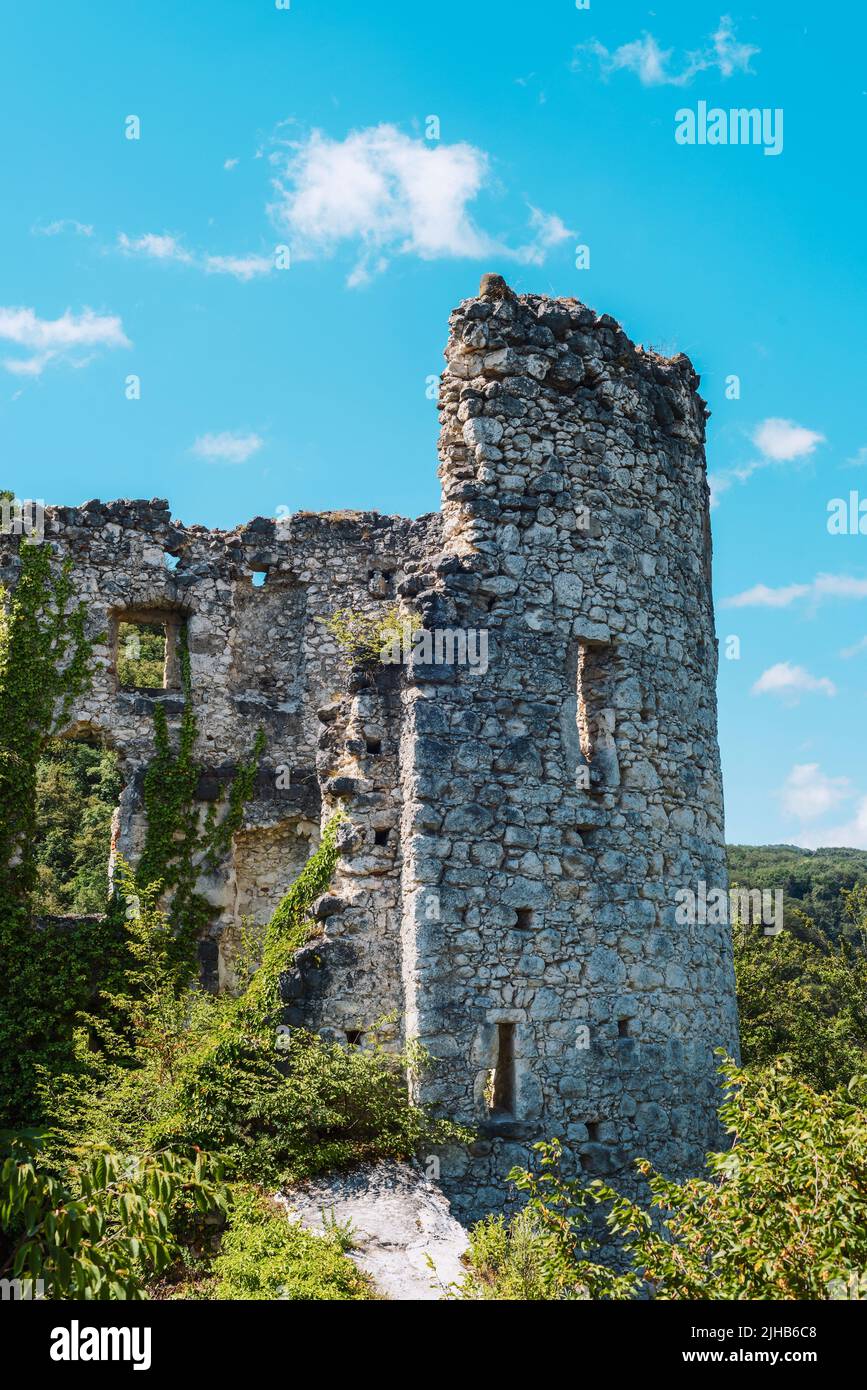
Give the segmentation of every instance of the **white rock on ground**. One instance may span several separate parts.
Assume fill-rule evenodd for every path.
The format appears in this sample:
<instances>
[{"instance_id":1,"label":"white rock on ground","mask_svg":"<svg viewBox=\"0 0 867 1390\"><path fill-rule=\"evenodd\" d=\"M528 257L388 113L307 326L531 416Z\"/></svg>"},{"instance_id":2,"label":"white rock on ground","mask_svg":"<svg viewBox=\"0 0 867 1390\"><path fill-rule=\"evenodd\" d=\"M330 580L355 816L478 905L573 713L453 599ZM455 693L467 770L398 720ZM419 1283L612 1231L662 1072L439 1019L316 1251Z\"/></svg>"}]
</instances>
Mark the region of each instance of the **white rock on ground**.
<instances>
[{"instance_id":1,"label":"white rock on ground","mask_svg":"<svg viewBox=\"0 0 867 1390\"><path fill-rule=\"evenodd\" d=\"M351 1220L354 1245L348 1256L371 1278L378 1291L391 1300L436 1300L444 1297L448 1286L460 1279L465 1271L459 1258L469 1245L467 1232L452 1215L448 1202L436 1185L408 1163L385 1161L346 1172L331 1174L291 1190L280 1198L290 1215L310 1231L323 1233L323 1216L342 1225Z\"/></svg>"}]
</instances>

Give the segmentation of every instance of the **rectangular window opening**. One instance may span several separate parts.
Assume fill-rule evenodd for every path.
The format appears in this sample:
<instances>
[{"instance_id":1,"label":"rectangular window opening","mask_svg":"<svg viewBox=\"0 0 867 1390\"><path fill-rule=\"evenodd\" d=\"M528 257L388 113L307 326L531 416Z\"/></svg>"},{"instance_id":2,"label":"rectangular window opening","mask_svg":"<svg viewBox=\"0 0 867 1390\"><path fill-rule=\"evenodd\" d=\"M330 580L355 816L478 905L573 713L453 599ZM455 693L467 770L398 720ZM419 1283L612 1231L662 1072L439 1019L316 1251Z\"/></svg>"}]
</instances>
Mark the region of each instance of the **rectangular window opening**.
<instances>
[{"instance_id":1,"label":"rectangular window opening","mask_svg":"<svg viewBox=\"0 0 867 1390\"><path fill-rule=\"evenodd\" d=\"M166 688L166 628L161 624L146 622L120 621L118 625L117 650L117 674L119 686L128 689L143 689Z\"/></svg>"},{"instance_id":2,"label":"rectangular window opening","mask_svg":"<svg viewBox=\"0 0 867 1390\"><path fill-rule=\"evenodd\" d=\"M493 1079L491 1111L495 1114L510 1115L515 1114L515 1024L511 1022L498 1022L497 1027L497 1055Z\"/></svg>"},{"instance_id":3,"label":"rectangular window opening","mask_svg":"<svg viewBox=\"0 0 867 1390\"><path fill-rule=\"evenodd\" d=\"M615 738L614 679L613 672L613 649L610 643L594 643L583 641L579 643L577 667L577 720L581 755L589 772L589 786L599 788L617 786L620 780Z\"/></svg>"}]
</instances>

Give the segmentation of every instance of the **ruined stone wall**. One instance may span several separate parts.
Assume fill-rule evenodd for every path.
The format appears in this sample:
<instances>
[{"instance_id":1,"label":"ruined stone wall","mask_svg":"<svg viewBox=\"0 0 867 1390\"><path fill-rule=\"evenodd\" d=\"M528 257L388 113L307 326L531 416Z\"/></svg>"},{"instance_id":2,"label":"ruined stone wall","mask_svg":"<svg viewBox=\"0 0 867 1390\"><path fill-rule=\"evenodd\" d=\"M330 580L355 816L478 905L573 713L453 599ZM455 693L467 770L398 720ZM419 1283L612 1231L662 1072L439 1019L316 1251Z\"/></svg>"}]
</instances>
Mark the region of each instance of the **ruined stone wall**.
<instances>
[{"instance_id":1,"label":"ruined stone wall","mask_svg":"<svg viewBox=\"0 0 867 1390\"><path fill-rule=\"evenodd\" d=\"M453 313L441 390L443 514L411 521L365 513L300 514L285 523L259 518L230 533L173 523L165 503L112 503L48 509L46 537L59 557L70 554L92 633L105 631L94 688L76 708L72 734L90 732L118 748L125 778L118 847L134 858L141 844L141 776L152 752L154 700L164 701L172 724L181 711L178 691L120 691L112 635L124 614L162 612L187 623L206 800L248 751L260 723L268 740L253 799L225 870L202 885L215 909L202 957L211 982L231 983L233 940L241 916L265 921L337 805L347 813L335 882L317 906L318 930L283 981L284 1021L359 1042L387 1014L386 1035L420 1037L436 1063L416 1084L418 1096L477 1129L473 1149L444 1154L444 1178L461 1214L474 1215L502 1204L504 1175L537 1139L560 1135L575 1167L624 1180L631 1157L644 1153L671 1175L695 1172L716 1136L715 1046L737 1050L733 975L726 927L675 922L676 890L726 882L714 687L716 670L702 402L690 362L637 349L614 321L573 301L514 295L499 277L485 277L481 293ZM421 647L409 664L351 671L321 621L342 606L379 614L398 600L433 632L486 634L487 662L437 662ZM14 542L2 538L3 575L14 580Z\"/></svg>"}]
</instances>

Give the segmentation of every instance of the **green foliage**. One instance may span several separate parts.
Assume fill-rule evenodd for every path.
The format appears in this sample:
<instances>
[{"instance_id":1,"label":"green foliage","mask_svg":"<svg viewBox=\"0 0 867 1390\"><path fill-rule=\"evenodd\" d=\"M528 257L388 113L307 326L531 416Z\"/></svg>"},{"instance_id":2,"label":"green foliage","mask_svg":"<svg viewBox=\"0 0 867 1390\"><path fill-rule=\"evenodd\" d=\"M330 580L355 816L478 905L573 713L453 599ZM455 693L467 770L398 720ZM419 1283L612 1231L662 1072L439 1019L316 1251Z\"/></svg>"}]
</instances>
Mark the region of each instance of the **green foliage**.
<instances>
[{"instance_id":1,"label":"green foliage","mask_svg":"<svg viewBox=\"0 0 867 1390\"><path fill-rule=\"evenodd\" d=\"M13 592L0 591L0 960L0 1092L6 1123L32 1122L36 1071L39 1064L58 1063L68 1049L72 1018L91 999L97 970L111 956L118 936L114 922L89 926L74 935L33 929L33 896L37 883L37 839L39 831L37 796L39 759L53 735L67 724L73 700L87 688L91 645L85 635L85 605L73 603L69 563L52 573L50 545L21 543L19 580Z\"/></svg>"},{"instance_id":2,"label":"green foliage","mask_svg":"<svg viewBox=\"0 0 867 1390\"><path fill-rule=\"evenodd\" d=\"M110 851L111 821L121 792L122 784L114 751L56 738L45 745L37 766L36 866L38 875L33 908L38 915L104 913L108 894L107 869Z\"/></svg>"},{"instance_id":3,"label":"green foliage","mask_svg":"<svg viewBox=\"0 0 867 1390\"><path fill-rule=\"evenodd\" d=\"M558 1140L533 1145L540 1158L537 1170L514 1168L508 1178L527 1198L527 1203L512 1219L490 1216L475 1225L470 1232L469 1269L465 1278L452 1291L455 1297L474 1300L577 1301L600 1298L630 1297L635 1281L631 1276L621 1276L588 1258L598 1247L588 1233L588 1210L593 1204L593 1191L581 1182L565 1178L562 1171L562 1146Z\"/></svg>"},{"instance_id":4,"label":"green foliage","mask_svg":"<svg viewBox=\"0 0 867 1390\"><path fill-rule=\"evenodd\" d=\"M72 603L71 561L66 561L57 573L52 574L50 545L22 542L19 550L20 570L17 586L11 593L0 585L0 903L26 903L35 883L37 761L48 739L66 725L74 699L88 688L92 645L85 635L85 605Z\"/></svg>"},{"instance_id":5,"label":"green foliage","mask_svg":"<svg viewBox=\"0 0 867 1390\"><path fill-rule=\"evenodd\" d=\"M229 1226L214 1264L217 1279L216 1298L237 1300L264 1299L345 1301L370 1299L370 1286L364 1277L346 1256L337 1235L326 1232L321 1236L309 1232L287 1217L287 1213L265 1195L245 1187L237 1192Z\"/></svg>"},{"instance_id":6,"label":"green foliage","mask_svg":"<svg viewBox=\"0 0 867 1390\"><path fill-rule=\"evenodd\" d=\"M722 1071L732 1091L720 1114L734 1144L729 1151L709 1155L710 1178L675 1184L654 1173L647 1162L638 1165L650 1184L653 1208L662 1216L665 1235L655 1228L651 1214L600 1185L599 1197L613 1201L609 1222L612 1231L626 1239L634 1265L659 1299L703 1299L810 1300L828 1298L830 1286L867 1266L867 1122L864 1079L829 1094L819 1094L787 1073L780 1062L755 1075L727 1062Z\"/></svg>"},{"instance_id":7,"label":"green foliage","mask_svg":"<svg viewBox=\"0 0 867 1390\"><path fill-rule=\"evenodd\" d=\"M376 667L383 659L383 652L396 642L403 643L407 629L410 635L421 627L420 618L411 612L403 613L396 603L376 616L370 616L358 610L339 609L325 622L325 626L343 649L349 662L362 667Z\"/></svg>"},{"instance_id":8,"label":"green foliage","mask_svg":"<svg viewBox=\"0 0 867 1390\"><path fill-rule=\"evenodd\" d=\"M808 850L786 845L766 846L728 845L727 852L730 880L751 889L783 889L784 925L796 936L837 942L846 937L858 941L845 915L842 891L867 884L867 851L844 848Z\"/></svg>"},{"instance_id":9,"label":"green foliage","mask_svg":"<svg viewBox=\"0 0 867 1390\"><path fill-rule=\"evenodd\" d=\"M162 688L164 683L165 651L166 640L164 627L154 624L122 622L118 623L116 669L119 686L135 688Z\"/></svg>"},{"instance_id":10,"label":"green foliage","mask_svg":"<svg viewBox=\"0 0 867 1390\"><path fill-rule=\"evenodd\" d=\"M224 791L210 804L203 819L194 797L202 770L193 753L199 728L191 694L189 655L185 629L181 628L178 636L183 704L176 751L173 747L164 703L154 704L155 750L144 777L143 799L147 822L145 841L135 877L141 892L157 882L170 897L169 912L174 930L174 943L170 950L178 986L184 986L192 973L195 942L212 916L212 907L194 888L200 873L217 870L243 820L243 809L253 790L258 763L266 743L263 729L257 731L250 757L238 767L227 797Z\"/></svg>"},{"instance_id":11,"label":"green foliage","mask_svg":"<svg viewBox=\"0 0 867 1390\"><path fill-rule=\"evenodd\" d=\"M346 1048L299 1029L286 1036L289 1046L278 1051L272 1041L235 1035L231 1030L193 1057L175 1092L175 1111L151 1130L152 1141L185 1150L194 1145L219 1154L231 1176L269 1184L302 1180L319 1172L386 1157L403 1158L426 1146L468 1137L454 1125L435 1120L408 1101L404 1070L418 1060L413 1056L389 1053L380 1047Z\"/></svg>"},{"instance_id":12,"label":"green foliage","mask_svg":"<svg viewBox=\"0 0 867 1390\"><path fill-rule=\"evenodd\" d=\"M793 1074L821 1091L845 1085L856 1072L867 1069L867 952L855 949L845 937L837 945L826 939L800 939L787 930L775 936L764 936L759 930L735 928L734 943L743 1063L762 1066L784 1055ZM866 889L858 889L845 896L849 923L864 922Z\"/></svg>"},{"instance_id":13,"label":"green foliage","mask_svg":"<svg viewBox=\"0 0 867 1390\"><path fill-rule=\"evenodd\" d=\"M238 1024L241 1029L252 1029L260 1034L268 1028L280 1004L279 993L280 975L290 967L294 954L306 941L315 926L309 910L331 881L337 862L337 834L346 815L339 809L328 821L322 833L319 845L274 911L265 933L261 965L252 978L239 1005Z\"/></svg>"},{"instance_id":14,"label":"green foliage","mask_svg":"<svg viewBox=\"0 0 867 1390\"><path fill-rule=\"evenodd\" d=\"M44 1282L47 1299L140 1299L145 1297L145 1281L165 1268L178 1251L169 1227L171 1204L183 1197L201 1212L227 1207L227 1194L218 1172L202 1154L193 1161L169 1153L121 1154L106 1150L89 1153L60 1180L40 1167L37 1147L26 1134L10 1137L0 1169L0 1229L3 1233L3 1276Z\"/></svg>"},{"instance_id":15,"label":"green foliage","mask_svg":"<svg viewBox=\"0 0 867 1390\"><path fill-rule=\"evenodd\" d=\"M642 1159L636 1166L648 1184L651 1200L648 1210L598 1180L586 1186L560 1176L558 1145L536 1145L542 1156L540 1173L514 1169L509 1179L529 1195L528 1211L508 1224L490 1218L472 1231L471 1272L458 1291L459 1297L559 1299L581 1297L627 1299L648 1295L661 1300L811 1300L837 1297L867 1265L867 1079L823 1095L788 1073L781 1062L754 1074L726 1061L721 1071L730 1090L720 1114L733 1143L728 1151L708 1155L709 1176L678 1183L667 1180ZM622 1245L631 1267L616 1275L583 1258L590 1247L583 1230L590 1199L603 1205L610 1234Z\"/></svg>"}]
</instances>

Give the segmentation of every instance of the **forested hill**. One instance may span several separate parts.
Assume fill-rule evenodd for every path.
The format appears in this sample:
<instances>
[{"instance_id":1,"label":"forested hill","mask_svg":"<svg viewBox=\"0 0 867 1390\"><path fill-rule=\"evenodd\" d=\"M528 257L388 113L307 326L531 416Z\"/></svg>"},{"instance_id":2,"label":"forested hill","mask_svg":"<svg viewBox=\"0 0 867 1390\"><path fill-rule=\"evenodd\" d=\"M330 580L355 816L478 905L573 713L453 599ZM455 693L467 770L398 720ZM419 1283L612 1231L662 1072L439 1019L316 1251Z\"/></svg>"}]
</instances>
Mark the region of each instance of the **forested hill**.
<instances>
[{"instance_id":1,"label":"forested hill","mask_svg":"<svg viewBox=\"0 0 867 1390\"><path fill-rule=\"evenodd\" d=\"M727 852L730 881L744 888L783 888L785 925L801 936L799 913L811 918L822 933L837 941L841 935L853 938L855 934L845 920L841 890L867 884L867 851L847 848L804 849L789 845L728 845Z\"/></svg>"}]
</instances>

